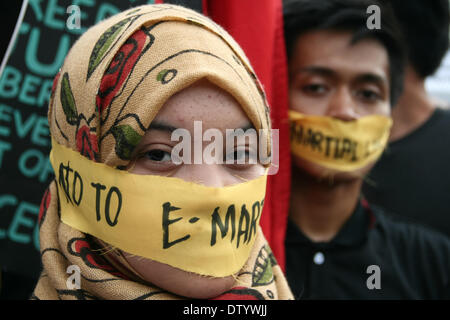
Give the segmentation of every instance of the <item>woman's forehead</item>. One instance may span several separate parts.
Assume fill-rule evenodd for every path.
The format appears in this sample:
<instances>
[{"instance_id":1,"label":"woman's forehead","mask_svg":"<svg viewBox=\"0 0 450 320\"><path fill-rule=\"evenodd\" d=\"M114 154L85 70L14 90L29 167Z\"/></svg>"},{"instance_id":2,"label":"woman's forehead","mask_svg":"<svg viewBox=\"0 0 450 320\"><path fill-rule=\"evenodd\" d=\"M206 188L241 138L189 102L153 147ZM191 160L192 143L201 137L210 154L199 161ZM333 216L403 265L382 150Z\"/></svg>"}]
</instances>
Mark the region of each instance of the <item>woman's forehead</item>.
<instances>
[{"instance_id":1,"label":"woman's forehead","mask_svg":"<svg viewBox=\"0 0 450 320\"><path fill-rule=\"evenodd\" d=\"M249 119L241 106L232 95L219 87L207 81L203 80L177 93L167 100L152 122L158 126L164 125L176 128L184 128L188 130L193 129L195 121L201 121L203 129L214 128L221 130L247 127L252 125ZM150 128L153 128L151 123Z\"/></svg>"}]
</instances>

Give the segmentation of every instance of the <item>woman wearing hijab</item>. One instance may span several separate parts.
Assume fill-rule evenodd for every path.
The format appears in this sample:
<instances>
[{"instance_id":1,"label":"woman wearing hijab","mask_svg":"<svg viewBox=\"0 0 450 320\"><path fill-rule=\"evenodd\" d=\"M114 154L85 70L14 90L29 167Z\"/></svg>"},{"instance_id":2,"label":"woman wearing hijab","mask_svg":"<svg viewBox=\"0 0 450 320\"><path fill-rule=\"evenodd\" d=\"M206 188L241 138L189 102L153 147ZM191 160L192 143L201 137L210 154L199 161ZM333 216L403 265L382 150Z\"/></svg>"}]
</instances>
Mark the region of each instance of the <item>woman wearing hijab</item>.
<instances>
[{"instance_id":1,"label":"woman wearing hijab","mask_svg":"<svg viewBox=\"0 0 450 320\"><path fill-rule=\"evenodd\" d=\"M199 153L204 154L209 145L204 141L207 131L216 139L230 129L269 130L270 126L267 103L262 89L244 53L225 31L201 15L182 7L167 5L147 5L125 11L98 24L84 33L71 49L55 81L50 102L48 116L52 140L51 160L56 176L44 196L39 217L41 251L43 271L32 297L36 299L169 299L192 298L245 299L292 299L292 294L259 226L259 221L264 201L267 167L271 163L230 162L204 163L195 160ZM223 158L235 160L257 158L250 145L240 142ZM259 145L270 151L270 135L259 135ZM178 153L184 162L175 164L170 155L181 145L186 147ZM172 140L172 135L178 128L184 133L182 144ZM197 136L199 121L205 135ZM192 137L194 142L185 143L184 137ZM187 154L192 144L193 156ZM79 281L71 275L79 273Z\"/></svg>"}]
</instances>

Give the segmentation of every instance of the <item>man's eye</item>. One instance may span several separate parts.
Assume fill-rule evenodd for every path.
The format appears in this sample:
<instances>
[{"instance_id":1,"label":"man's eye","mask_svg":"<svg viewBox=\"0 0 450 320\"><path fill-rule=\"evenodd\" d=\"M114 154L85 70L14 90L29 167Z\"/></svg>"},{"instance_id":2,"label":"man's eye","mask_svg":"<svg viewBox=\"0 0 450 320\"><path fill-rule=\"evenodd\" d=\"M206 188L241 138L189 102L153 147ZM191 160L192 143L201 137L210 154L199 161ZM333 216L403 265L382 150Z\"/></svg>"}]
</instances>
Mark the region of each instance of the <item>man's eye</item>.
<instances>
[{"instance_id":1,"label":"man's eye","mask_svg":"<svg viewBox=\"0 0 450 320\"><path fill-rule=\"evenodd\" d=\"M146 158L153 161L162 162L171 161L171 154L165 151L157 149L153 150L151 150L146 152L145 155Z\"/></svg>"},{"instance_id":2,"label":"man's eye","mask_svg":"<svg viewBox=\"0 0 450 320\"><path fill-rule=\"evenodd\" d=\"M302 86L302 90L306 93L317 94L321 94L326 92L326 86L321 84L310 84Z\"/></svg>"},{"instance_id":3,"label":"man's eye","mask_svg":"<svg viewBox=\"0 0 450 320\"><path fill-rule=\"evenodd\" d=\"M358 93L359 96L365 100L370 101L376 101L381 99L381 95L378 93L372 90L360 90Z\"/></svg>"}]
</instances>

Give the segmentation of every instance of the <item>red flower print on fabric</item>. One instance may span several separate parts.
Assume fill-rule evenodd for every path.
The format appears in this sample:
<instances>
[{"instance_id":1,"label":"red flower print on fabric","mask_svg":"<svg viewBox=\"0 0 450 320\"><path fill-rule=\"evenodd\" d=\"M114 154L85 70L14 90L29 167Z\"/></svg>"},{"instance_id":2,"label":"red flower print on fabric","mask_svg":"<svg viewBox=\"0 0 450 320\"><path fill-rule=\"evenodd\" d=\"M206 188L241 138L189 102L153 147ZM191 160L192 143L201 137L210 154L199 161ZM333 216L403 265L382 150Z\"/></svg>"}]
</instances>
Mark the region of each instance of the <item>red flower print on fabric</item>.
<instances>
[{"instance_id":1,"label":"red flower print on fabric","mask_svg":"<svg viewBox=\"0 0 450 320\"><path fill-rule=\"evenodd\" d=\"M97 161L98 159L99 151L97 137L96 133L91 133L90 128L85 125L78 129L76 136L76 146L81 155L88 157L89 159Z\"/></svg>"},{"instance_id":2,"label":"red flower print on fabric","mask_svg":"<svg viewBox=\"0 0 450 320\"><path fill-rule=\"evenodd\" d=\"M145 32L141 30L138 30L124 43L116 54L104 75L102 79L96 100L97 107L101 115L109 106L116 95L131 72L139 57L143 49L147 36Z\"/></svg>"}]
</instances>

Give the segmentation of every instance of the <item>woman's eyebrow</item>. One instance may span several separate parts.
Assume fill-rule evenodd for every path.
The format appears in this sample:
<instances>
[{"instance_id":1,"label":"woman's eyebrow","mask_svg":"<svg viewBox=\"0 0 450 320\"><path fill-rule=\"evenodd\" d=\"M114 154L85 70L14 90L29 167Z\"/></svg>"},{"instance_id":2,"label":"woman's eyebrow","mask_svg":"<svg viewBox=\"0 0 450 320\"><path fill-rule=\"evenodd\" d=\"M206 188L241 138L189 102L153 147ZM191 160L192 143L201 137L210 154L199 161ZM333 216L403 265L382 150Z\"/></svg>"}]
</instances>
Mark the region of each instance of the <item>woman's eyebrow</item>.
<instances>
[{"instance_id":1,"label":"woman's eyebrow","mask_svg":"<svg viewBox=\"0 0 450 320\"><path fill-rule=\"evenodd\" d=\"M178 128L163 122L153 121L150 125L149 130L154 130L165 131L171 133L176 130L178 129Z\"/></svg>"},{"instance_id":2,"label":"woman's eyebrow","mask_svg":"<svg viewBox=\"0 0 450 320\"><path fill-rule=\"evenodd\" d=\"M166 123L157 121L153 121L150 125L149 130L154 130L165 131L171 133L179 128L173 126ZM231 129L235 132L237 129L237 133L239 133L241 129L245 134L246 131L250 129L254 129L255 131L255 127L250 123L242 127Z\"/></svg>"}]
</instances>

